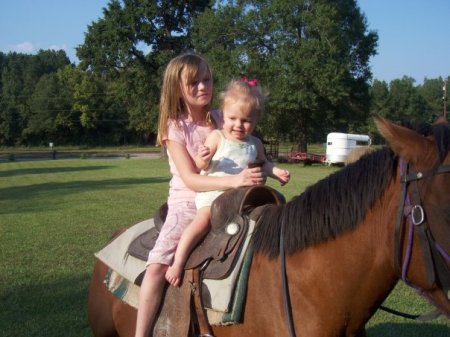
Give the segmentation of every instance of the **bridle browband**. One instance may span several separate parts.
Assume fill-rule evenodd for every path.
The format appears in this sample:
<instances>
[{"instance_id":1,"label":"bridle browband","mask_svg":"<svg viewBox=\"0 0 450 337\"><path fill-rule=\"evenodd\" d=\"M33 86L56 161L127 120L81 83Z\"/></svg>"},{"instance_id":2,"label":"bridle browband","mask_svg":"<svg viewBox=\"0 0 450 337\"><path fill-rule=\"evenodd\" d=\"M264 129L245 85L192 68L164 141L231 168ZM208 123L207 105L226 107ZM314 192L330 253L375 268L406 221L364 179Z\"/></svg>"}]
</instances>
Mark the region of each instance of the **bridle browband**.
<instances>
[{"instance_id":1,"label":"bridle browband","mask_svg":"<svg viewBox=\"0 0 450 337\"><path fill-rule=\"evenodd\" d=\"M400 202L395 226L394 249L394 264L395 270L398 275L405 283L419 291L424 292L412 284L407 276L409 266L412 254L412 250L414 242L414 232L417 233L422 250L426 271L428 285L431 287L436 284L439 284L448 298L450 289L450 255L444 249L435 239L427 222L426 210L423 208L420 196L418 181L424 179L431 178L439 174L450 173L450 165L438 165L426 171L417 171L410 165L400 158L400 181L401 185ZM408 228L406 248L403 255L404 231L406 224ZM408 221L404 221L406 216Z\"/></svg>"}]
</instances>

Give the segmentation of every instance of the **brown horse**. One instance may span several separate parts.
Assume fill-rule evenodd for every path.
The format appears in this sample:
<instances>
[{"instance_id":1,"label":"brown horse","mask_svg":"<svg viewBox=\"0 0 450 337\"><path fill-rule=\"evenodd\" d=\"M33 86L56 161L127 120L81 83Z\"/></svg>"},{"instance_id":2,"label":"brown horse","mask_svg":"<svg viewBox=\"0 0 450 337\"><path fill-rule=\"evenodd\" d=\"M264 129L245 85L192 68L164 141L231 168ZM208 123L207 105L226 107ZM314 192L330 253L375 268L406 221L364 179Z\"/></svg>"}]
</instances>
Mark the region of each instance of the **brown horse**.
<instances>
[{"instance_id":1,"label":"brown horse","mask_svg":"<svg viewBox=\"0 0 450 337\"><path fill-rule=\"evenodd\" d=\"M426 137L376 116L377 128L391 146L373 152L308 188L305 192L283 205L267 205L262 212L252 239L255 252L250 272L242 325L212 327L215 337L242 336L252 337L271 336L365 336L364 326L401 278L431 301L441 312L450 317L450 256L450 129L446 120L435 125L433 134ZM97 261L90 286L89 303L89 318L95 337L122 336L133 336L137 311L114 297L102 285L108 267ZM285 253L288 305L283 300L283 289L280 246ZM287 311L292 318L291 329L286 316Z\"/></svg>"}]
</instances>

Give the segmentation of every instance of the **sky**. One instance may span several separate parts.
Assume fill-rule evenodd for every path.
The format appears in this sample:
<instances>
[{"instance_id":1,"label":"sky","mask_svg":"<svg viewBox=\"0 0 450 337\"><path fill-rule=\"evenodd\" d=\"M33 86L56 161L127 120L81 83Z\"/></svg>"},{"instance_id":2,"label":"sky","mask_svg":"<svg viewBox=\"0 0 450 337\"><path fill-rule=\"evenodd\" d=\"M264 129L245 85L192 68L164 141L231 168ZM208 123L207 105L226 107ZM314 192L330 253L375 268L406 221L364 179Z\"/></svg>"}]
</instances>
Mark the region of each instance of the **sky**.
<instances>
[{"instance_id":1,"label":"sky","mask_svg":"<svg viewBox=\"0 0 450 337\"><path fill-rule=\"evenodd\" d=\"M369 29L377 32L379 37L377 53L370 61L373 77L387 82L407 76L416 80L416 84L421 84L425 78L432 79L450 76L450 27L449 22L450 0L357 0L359 6L366 17ZM0 51L6 53L13 51L30 54L36 53L40 49L64 49L72 62L77 62L75 48L84 42L84 38L88 25L102 17L102 10L110 0L0 0Z\"/></svg>"}]
</instances>

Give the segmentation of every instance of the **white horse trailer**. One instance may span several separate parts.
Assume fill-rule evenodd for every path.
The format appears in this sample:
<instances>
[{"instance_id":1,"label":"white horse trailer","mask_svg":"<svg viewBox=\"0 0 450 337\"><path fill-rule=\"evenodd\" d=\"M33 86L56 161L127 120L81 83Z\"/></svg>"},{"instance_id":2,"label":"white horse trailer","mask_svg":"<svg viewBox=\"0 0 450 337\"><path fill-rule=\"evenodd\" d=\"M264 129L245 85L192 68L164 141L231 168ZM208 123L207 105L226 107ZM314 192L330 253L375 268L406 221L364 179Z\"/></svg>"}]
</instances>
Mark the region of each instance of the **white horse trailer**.
<instances>
[{"instance_id":1,"label":"white horse trailer","mask_svg":"<svg viewBox=\"0 0 450 337\"><path fill-rule=\"evenodd\" d=\"M359 147L370 146L371 140L368 135L349 134L343 133L329 133L327 137L326 156L326 162L328 165L335 164L340 164L344 163L349 153L355 148Z\"/></svg>"}]
</instances>

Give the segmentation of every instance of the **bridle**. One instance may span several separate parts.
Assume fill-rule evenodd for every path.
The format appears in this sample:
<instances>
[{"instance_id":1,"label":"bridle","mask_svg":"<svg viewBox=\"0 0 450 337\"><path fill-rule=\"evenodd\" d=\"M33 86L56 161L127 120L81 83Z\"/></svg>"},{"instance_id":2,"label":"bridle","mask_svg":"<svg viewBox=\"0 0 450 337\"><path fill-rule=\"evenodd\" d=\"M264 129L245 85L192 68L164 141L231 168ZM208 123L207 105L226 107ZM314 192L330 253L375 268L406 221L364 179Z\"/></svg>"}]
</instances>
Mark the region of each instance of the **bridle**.
<instances>
[{"instance_id":1,"label":"bridle","mask_svg":"<svg viewBox=\"0 0 450 337\"><path fill-rule=\"evenodd\" d=\"M414 242L414 233L417 233L422 252L425 265L428 285L430 287L437 284L442 288L448 299L450 295L450 253L445 250L434 237L430 227L427 222L427 214L422 204L418 182L425 179L432 178L439 174L450 173L450 165L437 165L430 169L425 171L416 171L413 166L400 159L400 176L401 188L399 209L397 215L395 228L394 247L394 265L397 275L408 285L423 293L423 289L421 289L412 283L407 277L410 264ZM407 226L408 231L407 236L403 235ZM406 240L406 249L404 249L404 240Z\"/></svg>"}]
</instances>

